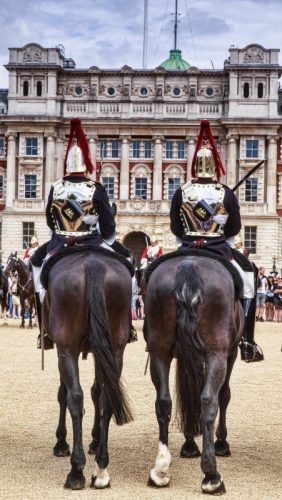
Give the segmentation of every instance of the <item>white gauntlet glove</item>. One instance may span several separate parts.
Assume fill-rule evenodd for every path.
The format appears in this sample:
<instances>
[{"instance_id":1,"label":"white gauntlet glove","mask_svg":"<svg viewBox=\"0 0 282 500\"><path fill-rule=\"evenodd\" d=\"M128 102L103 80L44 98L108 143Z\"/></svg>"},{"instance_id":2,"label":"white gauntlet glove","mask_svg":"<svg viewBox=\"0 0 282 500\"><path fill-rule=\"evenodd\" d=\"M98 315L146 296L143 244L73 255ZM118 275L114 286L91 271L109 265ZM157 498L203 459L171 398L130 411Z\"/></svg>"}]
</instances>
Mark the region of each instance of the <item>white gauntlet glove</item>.
<instances>
[{"instance_id":1,"label":"white gauntlet glove","mask_svg":"<svg viewBox=\"0 0 282 500\"><path fill-rule=\"evenodd\" d=\"M219 214L214 216L213 215L213 219L217 224L221 225L225 225L227 221L228 215L229 214Z\"/></svg>"},{"instance_id":2,"label":"white gauntlet glove","mask_svg":"<svg viewBox=\"0 0 282 500\"><path fill-rule=\"evenodd\" d=\"M89 214L85 216L84 215L83 219L82 219L85 224L90 225L96 224L98 220L98 217L95 215L91 215Z\"/></svg>"}]
</instances>

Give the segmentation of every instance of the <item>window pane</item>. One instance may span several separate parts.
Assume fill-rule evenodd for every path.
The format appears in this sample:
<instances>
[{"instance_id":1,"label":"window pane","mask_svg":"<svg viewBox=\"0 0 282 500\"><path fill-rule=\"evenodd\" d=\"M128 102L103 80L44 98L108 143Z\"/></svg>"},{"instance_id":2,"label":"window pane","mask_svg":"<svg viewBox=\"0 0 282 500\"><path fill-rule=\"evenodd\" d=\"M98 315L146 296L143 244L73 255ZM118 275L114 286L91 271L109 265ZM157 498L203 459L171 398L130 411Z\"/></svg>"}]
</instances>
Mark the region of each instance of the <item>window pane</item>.
<instances>
[{"instance_id":1,"label":"window pane","mask_svg":"<svg viewBox=\"0 0 282 500\"><path fill-rule=\"evenodd\" d=\"M178 141L177 144L177 158L180 159L184 159L185 157L185 142L183 141Z\"/></svg>"},{"instance_id":2,"label":"window pane","mask_svg":"<svg viewBox=\"0 0 282 500\"><path fill-rule=\"evenodd\" d=\"M40 80L38 83L37 81L36 88L37 96L42 96L42 83Z\"/></svg>"},{"instance_id":3,"label":"window pane","mask_svg":"<svg viewBox=\"0 0 282 500\"><path fill-rule=\"evenodd\" d=\"M151 158L152 156L152 145L151 141L144 141L144 157L147 158Z\"/></svg>"},{"instance_id":4,"label":"window pane","mask_svg":"<svg viewBox=\"0 0 282 500\"><path fill-rule=\"evenodd\" d=\"M263 98L263 83L259 83L258 86L258 98Z\"/></svg>"},{"instance_id":5,"label":"window pane","mask_svg":"<svg viewBox=\"0 0 282 500\"><path fill-rule=\"evenodd\" d=\"M35 175L25 175L25 198L31 198L35 199L36 197L36 190L37 176Z\"/></svg>"},{"instance_id":6,"label":"window pane","mask_svg":"<svg viewBox=\"0 0 282 500\"><path fill-rule=\"evenodd\" d=\"M257 201L258 187L258 179L256 178L250 178L246 180L245 193L245 201L248 202L255 202Z\"/></svg>"},{"instance_id":7,"label":"window pane","mask_svg":"<svg viewBox=\"0 0 282 500\"><path fill-rule=\"evenodd\" d=\"M108 195L109 199L114 199L114 177L102 177L102 183L106 190Z\"/></svg>"},{"instance_id":8,"label":"window pane","mask_svg":"<svg viewBox=\"0 0 282 500\"><path fill-rule=\"evenodd\" d=\"M243 92L244 98L248 98L249 96L249 83L245 82L247 83L244 83Z\"/></svg>"},{"instance_id":9,"label":"window pane","mask_svg":"<svg viewBox=\"0 0 282 500\"><path fill-rule=\"evenodd\" d=\"M135 178L135 195L136 197L140 197L144 199L147 199L147 178Z\"/></svg>"},{"instance_id":10,"label":"window pane","mask_svg":"<svg viewBox=\"0 0 282 500\"><path fill-rule=\"evenodd\" d=\"M117 140L113 140L112 143L112 158L119 158L119 141Z\"/></svg>"},{"instance_id":11,"label":"window pane","mask_svg":"<svg viewBox=\"0 0 282 500\"><path fill-rule=\"evenodd\" d=\"M27 155L36 156L38 155L38 138L26 138L26 150L25 154Z\"/></svg>"},{"instance_id":12,"label":"window pane","mask_svg":"<svg viewBox=\"0 0 282 500\"><path fill-rule=\"evenodd\" d=\"M132 144L132 154L133 158L140 158L140 141L133 141Z\"/></svg>"},{"instance_id":13,"label":"window pane","mask_svg":"<svg viewBox=\"0 0 282 500\"><path fill-rule=\"evenodd\" d=\"M29 90L29 83L28 81L24 81L23 86L23 96L28 96Z\"/></svg>"},{"instance_id":14,"label":"window pane","mask_svg":"<svg viewBox=\"0 0 282 500\"><path fill-rule=\"evenodd\" d=\"M0 156L3 157L5 156L5 140L4 138L0 138Z\"/></svg>"},{"instance_id":15,"label":"window pane","mask_svg":"<svg viewBox=\"0 0 282 500\"><path fill-rule=\"evenodd\" d=\"M171 200L175 192L180 186L180 178L169 178L168 181L168 199Z\"/></svg>"},{"instance_id":16,"label":"window pane","mask_svg":"<svg viewBox=\"0 0 282 500\"><path fill-rule=\"evenodd\" d=\"M166 144L166 158L168 159L172 159L173 157L173 142L171 141L167 141Z\"/></svg>"},{"instance_id":17,"label":"window pane","mask_svg":"<svg viewBox=\"0 0 282 500\"><path fill-rule=\"evenodd\" d=\"M100 157L102 161L105 158L107 158L107 141L105 140L101 140L100 143Z\"/></svg>"},{"instance_id":18,"label":"window pane","mask_svg":"<svg viewBox=\"0 0 282 500\"><path fill-rule=\"evenodd\" d=\"M244 231L244 247L250 251L250 253L256 254L257 240L257 227L253 226L245 226Z\"/></svg>"},{"instance_id":19,"label":"window pane","mask_svg":"<svg viewBox=\"0 0 282 500\"><path fill-rule=\"evenodd\" d=\"M35 225L34 222L23 222L23 248L28 248L30 245L30 241L32 237L33 236L34 236L35 229Z\"/></svg>"},{"instance_id":20,"label":"window pane","mask_svg":"<svg viewBox=\"0 0 282 500\"><path fill-rule=\"evenodd\" d=\"M246 140L246 158L258 158L259 154L259 140Z\"/></svg>"},{"instance_id":21,"label":"window pane","mask_svg":"<svg viewBox=\"0 0 282 500\"><path fill-rule=\"evenodd\" d=\"M2 174L0 177L0 197L1 199L4 198L4 179Z\"/></svg>"}]
</instances>

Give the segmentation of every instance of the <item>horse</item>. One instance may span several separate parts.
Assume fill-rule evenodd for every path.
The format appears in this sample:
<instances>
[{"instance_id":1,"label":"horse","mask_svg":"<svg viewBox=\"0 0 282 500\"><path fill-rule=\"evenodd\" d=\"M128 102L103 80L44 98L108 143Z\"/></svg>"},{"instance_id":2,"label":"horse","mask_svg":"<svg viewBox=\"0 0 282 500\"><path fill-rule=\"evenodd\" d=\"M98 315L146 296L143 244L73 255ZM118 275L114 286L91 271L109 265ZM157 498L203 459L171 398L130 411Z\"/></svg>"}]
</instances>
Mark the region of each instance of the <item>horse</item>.
<instances>
[{"instance_id":1,"label":"horse","mask_svg":"<svg viewBox=\"0 0 282 500\"><path fill-rule=\"evenodd\" d=\"M4 319L4 325L7 317L7 298L9 286L8 280L8 276L4 273L3 272L2 265L0 268L0 297L1 315Z\"/></svg>"},{"instance_id":2,"label":"horse","mask_svg":"<svg viewBox=\"0 0 282 500\"><path fill-rule=\"evenodd\" d=\"M10 271L14 275L18 275L18 288L20 300L21 310L21 323L20 328L25 328L25 308L26 310L25 302L28 298L29 308L28 306L29 317L29 321L28 328L32 328L32 317L34 309L35 299L35 293L33 281L32 277L32 273L23 261L19 258L18 258L16 252L15 254L11 253L9 257L7 262L6 271Z\"/></svg>"},{"instance_id":3,"label":"horse","mask_svg":"<svg viewBox=\"0 0 282 500\"><path fill-rule=\"evenodd\" d=\"M95 415L89 454L96 454L91 487L101 489L109 487L110 479L107 468L109 463L108 442L109 425L112 415L118 425L130 422L133 418L120 378L123 364L123 353L129 337L131 304L131 277L125 265L107 251L101 254L97 250L83 250L79 247L78 252L68 254L53 264L48 273L48 288L42 304L42 318L44 330L56 344L60 379L58 398L60 409L59 421L56 433L57 441L53 449L54 456L60 457L70 455L70 447L66 440L66 408L70 411L73 429L73 448L71 456L71 469L64 484L67 489L80 490L86 485L83 471L86 461L82 440L83 392L80 384L78 360L81 352L92 351L95 362L95 376L91 394L95 410ZM45 265L49 265L54 255Z\"/></svg>"},{"instance_id":4,"label":"horse","mask_svg":"<svg viewBox=\"0 0 282 500\"><path fill-rule=\"evenodd\" d=\"M200 456L200 451L194 439L199 434L203 433L203 448L201 456L201 468L205 476L202 482L202 492L212 494L221 494L225 492L225 485L217 469L215 456L230 456L230 448L227 441L226 412L230 397L229 379L237 356L238 346L243 331L244 319L243 309L239 299L239 293L235 294L233 277L220 261L204 256L189 256L185 255L162 261L150 275L145 297L145 313L144 336L149 350L151 378L156 390L156 414L159 426L159 449L155 465L150 472L148 485L160 487L166 486L170 483L169 470L171 456L168 446L168 429L171 416L172 404L169 389L169 375L170 365L173 357L177 358L176 382L178 423L185 436L185 441L181 449L180 456L186 458ZM214 427L219 406L219 418L216 434L217 439L214 444Z\"/></svg>"}]
</instances>

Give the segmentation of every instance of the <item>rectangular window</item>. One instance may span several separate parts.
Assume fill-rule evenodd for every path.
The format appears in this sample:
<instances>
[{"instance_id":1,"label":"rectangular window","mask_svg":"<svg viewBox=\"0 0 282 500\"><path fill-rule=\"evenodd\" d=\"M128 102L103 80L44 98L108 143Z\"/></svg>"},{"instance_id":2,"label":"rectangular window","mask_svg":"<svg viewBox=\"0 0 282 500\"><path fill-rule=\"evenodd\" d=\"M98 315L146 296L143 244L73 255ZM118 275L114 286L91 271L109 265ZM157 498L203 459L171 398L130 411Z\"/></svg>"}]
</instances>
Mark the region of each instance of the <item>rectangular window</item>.
<instances>
[{"instance_id":1,"label":"rectangular window","mask_svg":"<svg viewBox=\"0 0 282 500\"><path fill-rule=\"evenodd\" d=\"M112 151L112 158L119 158L119 141L117 140L113 140L111 141Z\"/></svg>"},{"instance_id":2,"label":"rectangular window","mask_svg":"<svg viewBox=\"0 0 282 500\"><path fill-rule=\"evenodd\" d=\"M0 138L0 157L4 157L5 155L5 140L4 138Z\"/></svg>"},{"instance_id":3,"label":"rectangular window","mask_svg":"<svg viewBox=\"0 0 282 500\"><path fill-rule=\"evenodd\" d=\"M135 195L136 197L140 197L143 199L147 199L147 178L141 177L143 178L137 178L136 176L135 181Z\"/></svg>"},{"instance_id":4,"label":"rectangular window","mask_svg":"<svg viewBox=\"0 0 282 500\"><path fill-rule=\"evenodd\" d=\"M147 158L152 158L152 145L151 141L144 141L144 158L149 159Z\"/></svg>"},{"instance_id":5,"label":"rectangular window","mask_svg":"<svg viewBox=\"0 0 282 500\"><path fill-rule=\"evenodd\" d=\"M102 177L102 183L105 188L108 195L109 199L114 199L114 177Z\"/></svg>"},{"instance_id":6,"label":"rectangular window","mask_svg":"<svg viewBox=\"0 0 282 500\"><path fill-rule=\"evenodd\" d=\"M106 158L107 158L107 141L105 140L101 140L100 143L100 159L102 160Z\"/></svg>"},{"instance_id":7,"label":"rectangular window","mask_svg":"<svg viewBox=\"0 0 282 500\"><path fill-rule=\"evenodd\" d=\"M26 175L24 176L25 182L25 198L31 198L35 199L36 197L36 192L37 176L35 175Z\"/></svg>"},{"instance_id":8,"label":"rectangular window","mask_svg":"<svg viewBox=\"0 0 282 500\"><path fill-rule=\"evenodd\" d=\"M166 144L166 158L168 159L172 159L173 157L173 142L171 141L167 141Z\"/></svg>"},{"instance_id":9,"label":"rectangular window","mask_svg":"<svg viewBox=\"0 0 282 500\"><path fill-rule=\"evenodd\" d=\"M246 140L246 158L258 158L259 156L259 140Z\"/></svg>"},{"instance_id":10,"label":"rectangular window","mask_svg":"<svg viewBox=\"0 0 282 500\"><path fill-rule=\"evenodd\" d=\"M35 227L35 223L33 222L23 222L23 248L28 248L30 245L30 241L32 237L33 236L34 236Z\"/></svg>"},{"instance_id":11,"label":"rectangular window","mask_svg":"<svg viewBox=\"0 0 282 500\"><path fill-rule=\"evenodd\" d=\"M25 141L26 148L25 153L28 156L37 156L38 154L38 138L26 138Z\"/></svg>"},{"instance_id":12,"label":"rectangular window","mask_svg":"<svg viewBox=\"0 0 282 500\"><path fill-rule=\"evenodd\" d=\"M178 141L177 144L177 158L180 159L184 159L185 157L185 142L183 141Z\"/></svg>"},{"instance_id":13,"label":"rectangular window","mask_svg":"<svg viewBox=\"0 0 282 500\"><path fill-rule=\"evenodd\" d=\"M245 226L244 231L244 244L245 248L249 250L251 254L256 254L257 246L257 227L255 226Z\"/></svg>"},{"instance_id":14,"label":"rectangular window","mask_svg":"<svg viewBox=\"0 0 282 500\"><path fill-rule=\"evenodd\" d=\"M246 180L245 191L245 201L248 202L257 202L258 194L258 179L256 178L250 178Z\"/></svg>"},{"instance_id":15,"label":"rectangular window","mask_svg":"<svg viewBox=\"0 0 282 500\"><path fill-rule=\"evenodd\" d=\"M0 199L3 199L4 197L4 180L3 175L0 175Z\"/></svg>"},{"instance_id":16,"label":"rectangular window","mask_svg":"<svg viewBox=\"0 0 282 500\"><path fill-rule=\"evenodd\" d=\"M132 144L132 157L135 158L140 158L140 141L133 141Z\"/></svg>"},{"instance_id":17,"label":"rectangular window","mask_svg":"<svg viewBox=\"0 0 282 500\"><path fill-rule=\"evenodd\" d=\"M180 186L180 178L169 178L168 181L168 199L171 200L175 192Z\"/></svg>"}]
</instances>

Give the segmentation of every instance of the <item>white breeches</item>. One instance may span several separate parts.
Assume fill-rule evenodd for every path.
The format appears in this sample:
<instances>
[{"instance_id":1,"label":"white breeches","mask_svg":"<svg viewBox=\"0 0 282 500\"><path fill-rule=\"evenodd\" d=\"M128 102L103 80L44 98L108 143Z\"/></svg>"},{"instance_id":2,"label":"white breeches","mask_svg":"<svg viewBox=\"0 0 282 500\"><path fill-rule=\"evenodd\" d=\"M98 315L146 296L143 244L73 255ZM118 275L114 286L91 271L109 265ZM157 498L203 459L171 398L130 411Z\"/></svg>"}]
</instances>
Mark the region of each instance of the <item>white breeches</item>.
<instances>
[{"instance_id":1,"label":"white breeches","mask_svg":"<svg viewBox=\"0 0 282 500\"><path fill-rule=\"evenodd\" d=\"M243 283L243 294L244 298L248 298L251 299L255 297L254 273L252 272L246 272L242 270L242 269L237 262L234 259L230 261L238 271L242 279Z\"/></svg>"}]
</instances>

